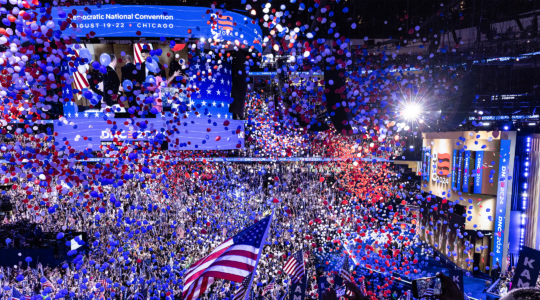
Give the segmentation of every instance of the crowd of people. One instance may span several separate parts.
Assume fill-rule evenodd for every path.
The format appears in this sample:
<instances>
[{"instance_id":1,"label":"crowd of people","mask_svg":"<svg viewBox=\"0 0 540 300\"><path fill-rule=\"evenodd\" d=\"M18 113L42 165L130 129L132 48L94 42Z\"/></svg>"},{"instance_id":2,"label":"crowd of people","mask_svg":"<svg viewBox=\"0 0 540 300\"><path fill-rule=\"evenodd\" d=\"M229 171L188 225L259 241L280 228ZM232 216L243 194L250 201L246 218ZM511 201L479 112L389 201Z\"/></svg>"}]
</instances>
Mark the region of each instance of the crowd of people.
<instances>
[{"instance_id":1,"label":"crowd of people","mask_svg":"<svg viewBox=\"0 0 540 300\"><path fill-rule=\"evenodd\" d=\"M366 264L384 274L389 274L388 266L401 265L411 274L416 266L403 265L415 256L408 253L418 241L413 241L414 234L407 235L412 217L399 198L406 195L399 187L399 175L386 164L367 164L354 165L350 162L245 164L190 162L171 163L166 160L141 158L137 161L125 162L116 175L124 179L112 184L97 186L88 186L100 174L106 176L113 166L98 163L66 164L62 173L22 179L19 188L3 192L13 200L14 210L2 220L3 226L22 223L39 225L45 232L59 233L68 231L87 232L89 237L77 253L69 253L65 261L56 266L5 266L0 270L4 297L9 297L14 289L29 297L42 293L61 298L88 299L92 298L119 299L138 296L181 298L182 272L226 239L274 210L275 215L254 282L255 297L264 297L263 289L272 279L276 282L275 294L286 294L289 278L282 270L285 261L298 249L304 252L307 273L309 277L308 294L317 297L316 279L318 269L327 262L316 260L316 254L333 251L340 258L349 256L358 273L355 280L366 274L368 289L375 295L390 296L392 283L369 274ZM230 299L239 284L225 281L215 283L203 299ZM383 232L385 228L394 231L397 240ZM80 180L70 180L75 174ZM379 215L383 210L391 215ZM9 175L3 170L3 178Z\"/></svg>"}]
</instances>

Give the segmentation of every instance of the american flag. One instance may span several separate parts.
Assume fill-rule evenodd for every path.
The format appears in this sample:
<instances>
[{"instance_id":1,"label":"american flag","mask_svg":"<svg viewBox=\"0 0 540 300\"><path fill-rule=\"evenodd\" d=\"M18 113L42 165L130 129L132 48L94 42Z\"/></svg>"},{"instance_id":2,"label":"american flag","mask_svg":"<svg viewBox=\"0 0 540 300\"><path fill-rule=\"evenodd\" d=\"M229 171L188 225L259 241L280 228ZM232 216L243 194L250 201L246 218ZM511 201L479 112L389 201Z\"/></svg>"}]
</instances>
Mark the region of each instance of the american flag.
<instances>
[{"instance_id":1,"label":"american flag","mask_svg":"<svg viewBox=\"0 0 540 300\"><path fill-rule=\"evenodd\" d=\"M45 277L46 281L43 283L42 284L42 288L45 289L46 287L50 287L54 292L55 288L51 282L46 278Z\"/></svg>"},{"instance_id":2,"label":"american flag","mask_svg":"<svg viewBox=\"0 0 540 300\"><path fill-rule=\"evenodd\" d=\"M87 73L88 69L87 65L83 65L83 67L82 67L75 72L73 74L74 81L75 87L77 90L81 91L85 88L89 88L90 85L87 78ZM80 48L76 50L74 47L74 55L75 57L79 57L79 51L84 48L86 48L83 44L79 44ZM84 69L84 72L81 72L82 69Z\"/></svg>"},{"instance_id":3,"label":"american flag","mask_svg":"<svg viewBox=\"0 0 540 300\"><path fill-rule=\"evenodd\" d=\"M101 285L102 286L106 289L110 288L109 287L105 276L103 276L99 281L99 282Z\"/></svg>"},{"instance_id":4,"label":"american flag","mask_svg":"<svg viewBox=\"0 0 540 300\"><path fill-rule=\"evenodd\" d=\"M23 296L21 292L19 291L14 287L13 286L11 299L15 299L20 300Z\"/></svg>"},{"instance_id":5,"label":"american flag","mask_svg":"<svg viewBox=\"0 0 540 300\"><path fill-rule=\"evenodd\" d=\"M134 60L136 65L137 63L141 64L143 63L142 52L141 52L144 46L146 45L148 50L153 50L153 48L152 44L138 43L136 44L134 44Z\"/></svg>"},{"instance_id":6,"label":"american flag","mask_svg":"<svg viewBox=\"0 0 540 300\"><path fill-rule=\"evenodd\" d=\"M275 285L275 278L273 278L271 282L263 289L263 295L267 293L266 292L273 290Z\"/></svg>"},{"instance_id":7,"label":"american flag","mask_svg":"<svg viewBox=\"0 0 540 300\"><path fill-rule=\"evenodd\" d=\"M23 298L25 300L31 300L32 298L32 296L30 295L24 295Z\"/></svg>"},{"instance_id":8,"label":"american flag","mask_svg":"<svg viewBox=\"0 0 540 300\"><path fill-rule=\"evenodd\" d=\"M424 297L427 296L432 296L434 293L434 289L432 288L428 288L423 295Z\"/></svg>"},{"instance_id":9,"label":"american flag","mask_svg":"<svg viewBox=\"0 0 540 300\"><path fill-rule=\"evenodd\" d=\"M296 283L301 280L303 276L305 271L303 257L302 250L299 250L290 257L289 258L285 264L283 271L290 276L292 283Z\"/></svg>"},{"instance_id":10,"label":"american flag","mask_svg":"<svg viewBox=\"0 0 540 300\"><path fill-rule=\"evenodd\" d=\"M240 300L244 299L249 287L250 281L251 283L252 274L246 276L242 282L240 286L236 292L235 296L234 296L233 300Z\"/></svg>"},{"instance_id":11,"label":"american flag","mask_svg":"<svg viewBox=\"0 0 540 300\"><path fill-rule=\"evenodd\" d=\"M216 248L207 256L193 264L185 274L185 284L183 288L183 300L191 300L199 298L214 281L215 278L218 278L235 282L242 282L244 278L253 272L256 268L256 263L261 252L266 233L271 223L272 216L268 216L229 239L228 239Z\"/></svg>"},{"instance_id":12,"label":"american flag","mask_svg":"<svg viewBox=\"0 0 540 300\"><path fill-rule=\"evenodd\" d=\"M360 291L362 292L363 296L367 296L367 292L365 283L364 279L362 279L360 285Z\"/></svg>"},{"instance_id":13,"label":"american flag","mask_svg":"<svg viewBox=\"0 0 540 300\"><path fill-rule=\"evenodd\" d=\"M343 263L342 267L340 271L340 276L348 281L350 281L351 274L349 272L350 267L349 262L349 258L346 256Z\"/></svg>"}]
</instances>

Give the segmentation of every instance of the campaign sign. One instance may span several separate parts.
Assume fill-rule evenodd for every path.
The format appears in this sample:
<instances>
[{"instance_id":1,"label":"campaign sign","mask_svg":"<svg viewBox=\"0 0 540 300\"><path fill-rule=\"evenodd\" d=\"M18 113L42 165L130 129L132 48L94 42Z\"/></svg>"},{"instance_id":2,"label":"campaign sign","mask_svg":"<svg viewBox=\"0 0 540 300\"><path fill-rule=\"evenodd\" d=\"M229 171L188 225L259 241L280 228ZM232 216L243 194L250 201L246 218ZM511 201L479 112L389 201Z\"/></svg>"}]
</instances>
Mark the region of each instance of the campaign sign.
<instances>
[{"instance_id":1,"label":"campaign sign","mask_svg":"<svg viewBox=\"0 0 540 300\"><path fill-rule=\"evenodd\" d=\"M499 168L497 184L497 196L495 220L495 229L493 242L494 262L499 262L502 266L503 261L501 260L506 259L505 249L507 250L507 245L504 245L504 239L506 218L507 186L507 179L510 175L509 170L510 152L511 140L501 140Z\"/></svg>"},{"instance_id":2,"label":"campaign sign","mask_svg":"<svg viewBox=\"0 0 540 300\"><path fill-rule=\"evenodd\" d=\"M95 37L132 37L139 38L143 37L192 38L216 39L230 41L238 45L253 46L257 51L262 52L262 31L259 25L250 18L240 14L220 9L212 10L206 7L171 6L123 5L102 5L99 9L96 5L82 6L59 7L53 9L52 15L55 25L60 21L64 21L76 10L76 17L70 18L78 25L75 34L79 37L84 37L91 32L95 32ZM71 35L73 31L69 30L64 35ZM210 22L212 16L217 24ZM89 11L84 8L88 7Z\"/></svg>"},{"instance_id":3,"label":"campaign sign","mask_svg":"<svg viewBox=\"0 0 540 300\"><path fill-rule=\"evenodd\" d=\"M323 276L318 276L317 279L318 295L318 299L321 300L322 300L322 296L325 289L329 288L330 286L328 282L327 278L324 274Z\"/></svg>"},{"instance_id":4,"label":"campaign sign","mask_svg":"<svg viewBox=\"0 0 540 300\"><path fill-rule=\"evenodd\" d=\"M518 262L512 282L512 287L517 289L518 288L524 288L535 287L540 270L540 251L524 246L520 253Z\"/></svg>"},{"instance_id":5,"label":"campaign sign","mask_svg":"<svg viewBox=\"0 0 540 300\"><path fill-rule=\"evenodd\" d=\"M452 280L452 281L456 283L462 292L464 292L463 273L463 271L461 270L449 270L449 276Z\"/></svg>"},{"instance_id":6,"label":"campaign sign","mask_svg":"<svg viewBox=\"0 0 540 300\"><path fill-rule=\"evenodd\" d=\"M301 280L296 283L292 283L291 287L290 288L289 300L301 300L305 299L306 288L307 284L307 276L304 272L304 274L301 279Z\"/></svg>"}]
</instances>

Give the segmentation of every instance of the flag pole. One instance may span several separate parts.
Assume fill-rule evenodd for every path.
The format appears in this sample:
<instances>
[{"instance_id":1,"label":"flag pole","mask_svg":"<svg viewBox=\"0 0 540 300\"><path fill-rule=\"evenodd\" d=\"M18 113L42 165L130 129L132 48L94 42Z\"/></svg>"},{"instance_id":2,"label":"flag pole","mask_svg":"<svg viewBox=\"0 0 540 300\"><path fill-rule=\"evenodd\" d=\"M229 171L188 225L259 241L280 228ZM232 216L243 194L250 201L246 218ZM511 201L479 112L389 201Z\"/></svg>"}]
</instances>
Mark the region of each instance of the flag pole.
<instances>
[{"instance_id":1,"label":"flag pole","mask_svg":"<svg viewBox=\"0 0 540 300\"><path fill-rule=\"evenodd\" d=\"M264 234L261 244L259 252L257 256L256 265L255 263L254 271L253 271L247 291L246 295L245 300L249 300L250 293L253 280L254 279L258 264L263 251L267 236L273 220L275 210L272 210L272 214L270 218L269 222Z\"/></svg>"}]
</instances>

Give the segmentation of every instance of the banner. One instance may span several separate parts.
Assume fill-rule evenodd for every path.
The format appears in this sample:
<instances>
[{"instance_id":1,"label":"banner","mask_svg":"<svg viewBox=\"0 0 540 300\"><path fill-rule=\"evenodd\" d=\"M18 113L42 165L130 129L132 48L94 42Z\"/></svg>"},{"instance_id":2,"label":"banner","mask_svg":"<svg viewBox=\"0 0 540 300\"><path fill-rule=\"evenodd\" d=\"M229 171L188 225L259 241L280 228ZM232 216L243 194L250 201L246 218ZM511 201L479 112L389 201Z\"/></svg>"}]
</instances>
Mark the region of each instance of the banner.
<instances>
[{"instance_id":1,"label":"banner","mask_svg":"<svg viewBox=\"0 0 540 300\"><path fill-rule=\"evenodd\" d=\"M529 248L530 247L523 246L523 249L521 250L518 262L512 282L512 288L516 289L519 288L535 287L540 270L540 251Z\"/></svg>"},{"instance_id":2,"label":"banner","mask_svg":"<svg viewBox=\"0 0 540 300\"><path fill-rule=\"evenodd\" d=\"M430 170L431 160L430 158L431 154L431 150L430 148L426 148L424 153L423 160L423 176L422 176L424 181L429 181L430 179Z\"/></svg>"},{"instance_id":3,"label":"banner","mask_svg":"<svg viewBox=\"0 0 540 300\"><path fill-rule=\"evenodd\" d=\"M457 156L458 150L453 150L452 165L452 190L456 190L456 166Z\"/></svg>"},{"instance_id":4,"label":"banner","mask_svg":"<svg viewBox=\"0 0 540 300\"><path fill-rule=\"evenodd\" d=\"M482 190L482 182L483 164L484 152L482 151L476 151L475 158L475 172L476 172L474 180L474 188L473 193L477 194L481 194Z\"/></svg>"},{"instance_id":5,"label":"banner","mask_svg":"<svg viewBox=\"0 0 540 300\"><path fill-rule=\"evenodd\" d=\"M458 286L462 292L466 292L464 290L463 275L463 271L461 270L449 270L449 276Z\"/></svg>"},{"instance_id":6,"label":"banner","mask_svg":"<svg viewBox=\"0 0 540 300\"><path fill-rule=\"evenodd\" d=\"M493 263L499 262L502 267L503 265L503 259L506 259L507 245L504 245L505 224L507 193L507 178L509 175L509 167L511 140L501 140L499 168L497 184L497 200L495 212L495 229L493 243L494 254L493 259L494 259Z\"/></svg>"},{"instance_id":7,"label":"banner","mask_svg":"<svg viewBox=\"0 0 540 300\"><path fill-rule=\"evenodd\" d=\"M463 176L463 187L462 191L468 193L469 193L469 178L470 174L469 172L470 164L470 160L471 152L469 151L465 151L464 153L464 157Z\"/></svg>"},{"instance_id":8,"label":"banner","mask_svg":"<svg viewBox=\"0 0 540 300\"><path fill-rule=\"evenodd\" d=\"M76 6L64 7L65 11L55 7L52 12L53 21L55 25L60 21L66 21L67 15L76 10L80 22L77 22L77 31L66 31L65 36L74 34L78 37L86 37L93 31L95 38L106 37L129 37L133 38L148 37L184 38L213 39L231 41L233 45L254 47L257 51L262 52L262 31L259 25L250 18L238 13L217 9L212 10L206 7L176 6L126 5L117 5L103 5L99 8L94 5L82 6ZM214 24L209 20L213 17L217 24ZM38 20L45 15L41 13Z\"/></svg>"},{"instance_id":9,"label":"banner","mask_svg":"<svg viewBox=\"0 0 540 300\"><path fill-rule=\"evenodd\" d=\"M307 284L307 276L305 272L303 276L300 281L296 283L292 283L291 288L290 286L289 300L301 300L305 299L306 288ZM319 300L322 293L320 291L319 296Z\"/></svg>"},{"instance_id":10,"label":"banner","mask_svg":"<svg viewBox=\"0 0 540 300\"><path fill-rule=\"evenodd\" d=\"M329 283L328 283L326 275L322 275L324 276L318 276L317 279L318 295L318 299L321 300L322 300L322 295L325 289L328 288L329 288Z\"/></svg>"},{"instance_id":11,"label":"banner","mask_svg":"<svg viewBox=\"0 0 540 300\"><path fill-rule=\"evenodd\" d=\"M464 151L459 151L458 156L457 175L457 179L456 190L460 191L461 189L461 184L462 170L463 152Z\"/></svg>"}]
</instances>

